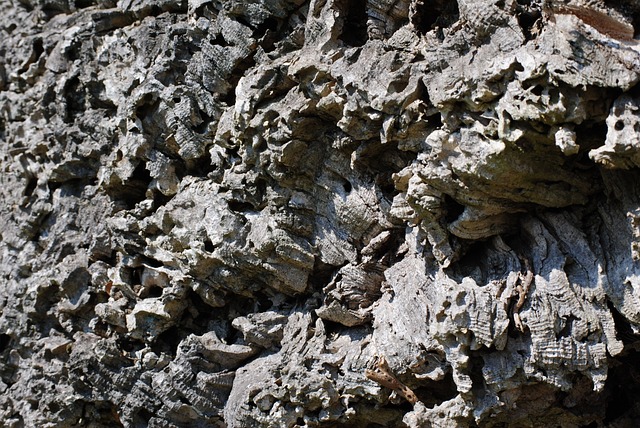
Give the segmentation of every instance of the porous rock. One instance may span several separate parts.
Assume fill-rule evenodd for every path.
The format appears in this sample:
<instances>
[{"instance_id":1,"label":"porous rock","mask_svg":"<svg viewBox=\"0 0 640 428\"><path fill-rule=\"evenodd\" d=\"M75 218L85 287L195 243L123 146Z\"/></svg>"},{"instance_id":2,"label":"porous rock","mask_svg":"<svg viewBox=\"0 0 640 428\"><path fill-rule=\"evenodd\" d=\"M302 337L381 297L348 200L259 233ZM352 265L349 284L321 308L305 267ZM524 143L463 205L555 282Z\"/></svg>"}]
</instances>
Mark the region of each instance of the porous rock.
<instances>
[{"instance_id":1,"label":"porous rock","mask_svg":"<svg viewBox=\"0 0 640 428\"><path fill-rule=\"evenodd\" d=\"M261 0L252 2L207 0L11 0L0 2L0 249L0 419L5 427L110 427L114 426L313 427L622 426L638 419L640 306L640 112L640 41L630 33L640 20L640 8L632 1L553 2L532 0Z\"/></svg>"}]
</instances>

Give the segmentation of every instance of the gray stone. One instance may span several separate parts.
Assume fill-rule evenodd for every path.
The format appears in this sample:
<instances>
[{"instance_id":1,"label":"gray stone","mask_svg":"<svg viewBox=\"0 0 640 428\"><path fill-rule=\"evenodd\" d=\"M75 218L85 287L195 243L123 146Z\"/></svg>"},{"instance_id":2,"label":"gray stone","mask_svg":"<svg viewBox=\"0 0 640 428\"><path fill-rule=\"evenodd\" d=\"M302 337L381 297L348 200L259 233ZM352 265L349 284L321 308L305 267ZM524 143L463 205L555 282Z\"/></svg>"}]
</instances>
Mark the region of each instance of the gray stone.
<instances>
[{"instance_id":1,"label":"gray stone","mask_svg":"<svg viewBox=\"0 0 640 428\"><path fill-rule=\"evenodd\" d=\"M0 419L6 427L303 427L630 426L640 418L637 359L640 330L640 97L640 41L632 35L640 10L633 1L441 0L5 0L0 2Z\"/></svg>"}]
</instances>

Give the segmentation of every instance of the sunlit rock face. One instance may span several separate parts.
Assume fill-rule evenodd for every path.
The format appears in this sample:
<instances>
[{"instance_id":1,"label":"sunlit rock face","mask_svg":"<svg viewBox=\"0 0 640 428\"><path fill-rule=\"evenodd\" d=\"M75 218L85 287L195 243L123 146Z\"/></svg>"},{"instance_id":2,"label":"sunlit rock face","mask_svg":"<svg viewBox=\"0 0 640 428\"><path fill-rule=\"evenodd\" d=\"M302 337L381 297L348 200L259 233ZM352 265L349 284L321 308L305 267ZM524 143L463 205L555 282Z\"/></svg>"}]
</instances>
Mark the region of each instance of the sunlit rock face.
<instances>
[{"instance_id":1,"label":"sunlit rock face","mask_svg":"<svg viewBox=\"0 0 640 428\"><path fill-rule=\"evenodd\" d=\"M632 426L640 417L639 335L640 331L640 80L640 7L634 1L440 0L0 0L0 420L6 427L375 427Z\"/></svg>"}]
</instances>

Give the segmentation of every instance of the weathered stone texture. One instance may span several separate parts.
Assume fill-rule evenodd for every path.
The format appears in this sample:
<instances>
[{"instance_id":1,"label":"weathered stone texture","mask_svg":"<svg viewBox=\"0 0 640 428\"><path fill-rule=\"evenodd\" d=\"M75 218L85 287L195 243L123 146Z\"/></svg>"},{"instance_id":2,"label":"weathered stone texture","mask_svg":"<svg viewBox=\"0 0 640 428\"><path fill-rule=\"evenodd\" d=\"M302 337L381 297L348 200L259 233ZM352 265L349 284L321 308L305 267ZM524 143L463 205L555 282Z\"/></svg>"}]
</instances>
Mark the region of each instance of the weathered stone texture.
<instances>
[{"instance_id":1,"label":"weathered stone texture","mask_svg":"<svg viewBox=\"0 0 640 428\"><path fill-rule=\"evenodd\" d=\"M630 35L640 24L640 7L632 0L557 3L534 0L2 0L0 6L0 419L6 427L296 427L625 426L640 418L639 354L640 314L640 40Z\"/></svg>"}]
</instances>

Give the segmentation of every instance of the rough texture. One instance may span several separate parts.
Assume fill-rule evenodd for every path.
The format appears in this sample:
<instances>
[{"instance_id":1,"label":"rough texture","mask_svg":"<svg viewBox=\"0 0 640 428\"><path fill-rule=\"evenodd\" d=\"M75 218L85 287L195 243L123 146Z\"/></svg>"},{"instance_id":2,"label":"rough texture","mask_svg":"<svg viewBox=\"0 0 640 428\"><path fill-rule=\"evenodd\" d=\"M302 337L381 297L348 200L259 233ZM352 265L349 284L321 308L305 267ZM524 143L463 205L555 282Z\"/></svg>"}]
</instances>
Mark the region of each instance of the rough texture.
<instances>
[{"instance_id":1,"label":"rough texture","mask_svg":"<svg viewBox=\"0 0 640 428\"><path fill-rule=\"evenodd\" d=\"M160 0L4 0L0 2L0 249L0 419L5 427L295 427L627 426L640 417L639 332L640 328L640 41L630 34L640 26L640 7L631 0L539 4L536 0Z\"/></svg>"}]
</instances>

